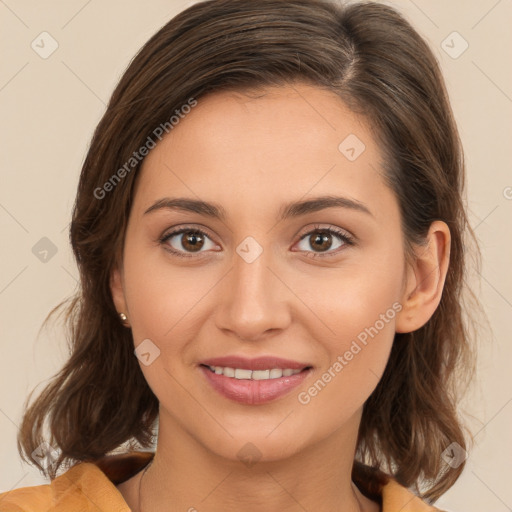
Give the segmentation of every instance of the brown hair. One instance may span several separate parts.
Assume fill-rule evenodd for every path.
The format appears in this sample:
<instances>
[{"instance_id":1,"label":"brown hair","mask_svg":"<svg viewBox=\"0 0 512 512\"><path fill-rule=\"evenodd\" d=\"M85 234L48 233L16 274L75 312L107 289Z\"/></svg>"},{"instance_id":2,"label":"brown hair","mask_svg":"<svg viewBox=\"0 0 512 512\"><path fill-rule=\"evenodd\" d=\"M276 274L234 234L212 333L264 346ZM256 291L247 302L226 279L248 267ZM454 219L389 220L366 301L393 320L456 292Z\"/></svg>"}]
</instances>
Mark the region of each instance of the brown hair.
<instances>
[{"instance_id":1,"label":"brown hair","mask_svg":"<svg viewBox=\"0 0 512 512\"><path fill-rule=\"evenodd\" d=\"M150 448L154 438L154 425L158 418L158 401L146 382L135 357L131 331L121 325L110 291L109 277L121 254L139 163L127 171L125 163L172 114L194 99L219 90L246 91L301 82L335 92L351 109L368 119L385 156L385 175L400 204L404 236L409 244L422 242L432 221L441 220L449 225L452 240L450 262L441 302L431 319L419 331L396 335L388 364L379 384L364 406L356 460L391 473L403 485L418 489L427 483L424 499L435 500L454 484L465 465L448 470L440 454L454 441L466 448L465 435L456 411L457 387L474 367L468 335L472 332L464 317L465 261L464 236L470 232L463 203L464 167L460 142L437 61L425 42L404 18L390 7L376 3L360 3L344 6L320 0L213 0L193 5L168 22L141 49L123 75L94 134L80 176L70 231L70 240L80 272L81 288L66 308L70 342L70 359L28 409L29 396L18 438L20 456L54 478L59 467L73 461L96 460L127 442ZM43 468L29 456L42 442L45 418L50 430L49 444L60 449L59 459L49 468ZM123 179L100 198L97 191L124 165ZM49 313L46 321L66 300Z\"/></svg>"}]
</instances>

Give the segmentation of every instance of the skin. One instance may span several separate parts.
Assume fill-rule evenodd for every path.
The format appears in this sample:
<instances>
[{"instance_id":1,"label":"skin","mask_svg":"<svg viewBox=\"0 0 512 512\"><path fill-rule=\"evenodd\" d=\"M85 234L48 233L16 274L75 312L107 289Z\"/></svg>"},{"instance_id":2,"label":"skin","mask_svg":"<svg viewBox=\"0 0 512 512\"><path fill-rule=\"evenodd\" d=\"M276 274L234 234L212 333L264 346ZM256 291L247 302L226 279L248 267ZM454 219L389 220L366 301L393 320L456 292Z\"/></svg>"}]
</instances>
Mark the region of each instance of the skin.
<instances>
[{"instance_id":1,"label":"skin","mask_svg":"<svg viewBox=\"0 0 512 512\"><path fill-rule=\"evenodd\" d=\"M440 301L448 264L450 237L447 225L439 221L432 224L425 246L415 248L415 261L407 264L397 199L383 181L380 151L364 119L355 115L332 93L302 83L276 88L251 96L222 91L200 99L198 105L145 158L136 188L121 261L112 274L111 289L117 310L127 315L136 347L148 337L160 350L160 356L141 370L160 403L159 435L155 459L143 478L142 509L147 512L154 510L245 511L292 512L309 510L334 512L379 511L379 505L363 496L351 482L351 471L363 404L375 388L385 368L395 333L417 330L430 318ZM205 358L235 354L250 357L273 355L312 364L313 372L299 388L272 402L261 405L241 405L222 396L210 387L197 365ZM343 354L362 331L376 322L395 302L403 308L306 406L299 403L297 394L308 389ZM365 204L372 214L343 207L330 208L278 222L278 211L284 204L328 194L342 196ZM190 212L163 209L144 214L149 207L164 197L187 197L221 204L227 214L225 221ZM203 228L209 235L194 253L184 233L161 244L158 239L176 227ZM317 248L314 235L300 238L318 228L337 227L353 235L355 245L346 245L335 235ZM355 161L350 161L337 148L348 134L355 134L367 147ZM249 264L235 250L248 235L256 239L264 252ZM139 473L118 487L130 507L138 512ZM236 454L249 442L256 446L262 457L250 468ZM189 254L189 258L171 255L168 247Z\"/></svg>"}]
</instances>

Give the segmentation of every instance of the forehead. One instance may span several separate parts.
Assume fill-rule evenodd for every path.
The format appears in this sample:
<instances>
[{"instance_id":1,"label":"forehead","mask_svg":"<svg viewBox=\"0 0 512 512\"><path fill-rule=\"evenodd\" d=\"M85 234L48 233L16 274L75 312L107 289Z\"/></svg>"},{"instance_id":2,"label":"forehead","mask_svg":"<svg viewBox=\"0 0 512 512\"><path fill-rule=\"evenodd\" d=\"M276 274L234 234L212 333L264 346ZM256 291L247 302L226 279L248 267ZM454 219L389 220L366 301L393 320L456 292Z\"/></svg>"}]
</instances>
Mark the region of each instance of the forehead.
<instances>
[{"instance_id":1,"label":"forehead","mask_svg":"<svg viewBox=\"0 0 512 512\"><path fill-rule=\"evenodd\" d=\"M364 203L373 196L373 202L378 202L378 196L387 193L385 184L381 177L382 169L381 154L364 118L352 113L339 97L332 92L306 85L295 84L244 93L227 91L214 93L199 99L196 107L179 122L145 158L138 180L135 204L141 209L163 196L190 196L226 205L226 209L240 207L249 215L266 208L267 203L279 204L306 196L337 192Z\"/></svg>"}]
</instances>

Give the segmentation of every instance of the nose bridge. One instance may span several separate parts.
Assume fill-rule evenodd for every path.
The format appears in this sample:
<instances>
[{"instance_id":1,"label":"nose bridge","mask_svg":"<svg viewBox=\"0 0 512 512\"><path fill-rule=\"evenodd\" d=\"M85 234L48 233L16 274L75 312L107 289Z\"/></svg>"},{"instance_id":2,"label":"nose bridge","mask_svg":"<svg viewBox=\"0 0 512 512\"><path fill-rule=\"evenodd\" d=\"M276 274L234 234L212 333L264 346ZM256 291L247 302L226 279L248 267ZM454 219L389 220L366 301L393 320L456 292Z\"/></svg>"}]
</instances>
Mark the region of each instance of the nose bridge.
<instances>
[{"instance_id":1,"label":"nose bridge","mask_svg":"<svg viewBox=\"0 0 512 512\"><path fill-rule=\"evenodd\" d=\"M265 249L252 237L248 237L236 247L236 252L233 256L233 266L227 277L222 293L218 326L223 329L227 329L236 333L238 337L245 339L256 339L269 330L283 328L289 320L289 314L283 294L283 285L270 269L274 266L272 260L271 250Z\"/></svg>"},{"instance_id":2,"label":"nose bridge","mask_svg":"<svg viewBox=\"0 0 512 512\"><path fill-rule=\"evenodd\" d=\"M269 279L272 275L268 267L271 265L266 251L254 258L245 259L237 249L237 255L234 256L232 276L232 286L238 299L243 301L244 299L251 298L252 302L261 302L261 299L266 298L271 299L272 293L270 289L272 286ZM251 248L246 255L249 256L252 250Z\"/></svg>"}]
</instances>

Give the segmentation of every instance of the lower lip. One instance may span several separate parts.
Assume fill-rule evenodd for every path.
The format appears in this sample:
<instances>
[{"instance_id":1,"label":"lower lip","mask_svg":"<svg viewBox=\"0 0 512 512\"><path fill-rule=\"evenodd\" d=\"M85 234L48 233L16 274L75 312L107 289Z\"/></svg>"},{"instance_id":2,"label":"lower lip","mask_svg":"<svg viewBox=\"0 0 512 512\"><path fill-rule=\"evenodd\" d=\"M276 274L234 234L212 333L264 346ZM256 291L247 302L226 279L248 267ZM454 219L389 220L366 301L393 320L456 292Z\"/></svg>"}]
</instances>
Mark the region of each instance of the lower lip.
<instances>
[{"instance_id":1,"label":"lower lip","mask_svg":"<svg viewBox=\"0 0 512 512\"><path fill-rule=\"evenodd\" d=\"M311 372L312 368L306 369L299 373L291 376L265 380L236 379L217 374L213 372L206 367L202 366L199 367L213 388L222 395L227 398L240 403L254 405L267 403L280 397L288 393L302 383Z\"/></svg>"}]
</instances>

